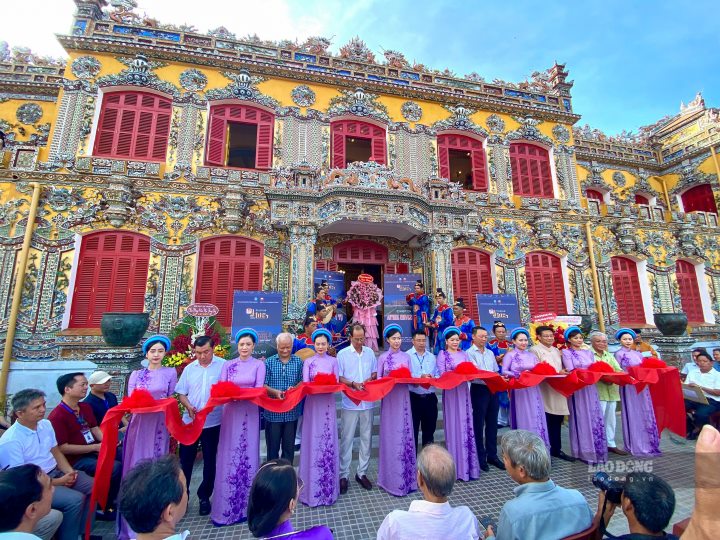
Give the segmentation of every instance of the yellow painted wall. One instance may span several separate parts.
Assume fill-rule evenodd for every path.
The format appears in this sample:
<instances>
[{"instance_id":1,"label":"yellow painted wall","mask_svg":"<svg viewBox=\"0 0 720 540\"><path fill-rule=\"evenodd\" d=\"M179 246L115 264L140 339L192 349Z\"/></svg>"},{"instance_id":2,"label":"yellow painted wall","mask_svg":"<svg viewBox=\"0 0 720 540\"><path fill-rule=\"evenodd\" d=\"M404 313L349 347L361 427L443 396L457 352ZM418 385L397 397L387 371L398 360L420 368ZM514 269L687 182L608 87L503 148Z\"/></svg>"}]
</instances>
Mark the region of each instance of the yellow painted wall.
<instances>
[{"instance_id":1,"label":"yellow painted wall","mask_svg":"<svg viewBox=\"0 0 720 540\"><path fill-rule=\"evenodd\" d=\"M51 123L51 130L55 120L57 107L57 103L53 102L22 99L13 98L0 103L0 121L4 121L11 125L10 132L15 133L15 141L28 141L33 134L37 133L35 126L47 123ZM16 114L18 107L26 103L33 103L39 105L43 112L41 118L33 125L23 124L17 118ZM24 130L25 134L20 133L20 127Z\"/></svg>"}]
</instances>

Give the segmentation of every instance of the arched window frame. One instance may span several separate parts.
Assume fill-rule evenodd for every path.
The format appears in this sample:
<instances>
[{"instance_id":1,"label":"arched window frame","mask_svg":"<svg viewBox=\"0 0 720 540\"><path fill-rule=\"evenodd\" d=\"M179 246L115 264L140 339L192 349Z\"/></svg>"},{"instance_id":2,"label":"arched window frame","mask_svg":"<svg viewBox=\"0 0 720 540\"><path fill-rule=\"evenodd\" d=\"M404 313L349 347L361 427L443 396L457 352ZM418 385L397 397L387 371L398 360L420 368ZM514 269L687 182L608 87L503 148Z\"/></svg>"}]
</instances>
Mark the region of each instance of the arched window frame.
<instances>
[{"instance_id":1,"label":"arched window frame","mask_svg":"<svg viewBox=\"0 0 720 540\"><path fill-rule=\"evenodd\" d=\"M567 264L567 258L552 252L540 250L536 250L526 254L525 274L527 284L529 280L527 270L528 266L527 261L529 256L536 254L542 254L550 256L558 260L560 268L560 274L562 282L561 287L564 296L562 304L554 307L564 307L564 313L555 313L560 314L570 313L571 305L570 301L571 297L569 287ZM530 287L528 284L528 306L530 303ZM531 314L536 314L531 310Z\"/></svg>"},{"instance_id":2,"label":"arched window frame","mask_svg":"<svg viewBox=\"0 0 720 540\"><path fill-rule=\"evenodd\" d=\"M351 116L352 115L341 115L331 119L330 126L331 168L342 169L346 168L345 161L345 151L344 142L347 135L336 133L334 129L338 124L349 125L351 122L369 126L383 131L383 136L376 135L370 136L372 148L370 160L382 165L387 165L388 161L388 130L386 125L372 118ZM337 152L339 148L339 137L342 137L343 144L342 149L342 164L340 163ZM382 141L382 156L380 157L376 152L380 150L380 141Z\"/></svg>"},{"instance_id":3,"label":"arched window frame","mask_svg":"<svg viewBox=\"0 0 720 540\"><path fill-rule=\"evenodd\" d=\"M495 254L484 250L468 246L455 248L451 252L451 276L453 283L453 295L456 299L462 296L468 309L468 315L474 320L476 324L479 324L477 307L476 294L493 294L497 292L497 276L495 270ZM487 258L487 264L486 269L490 279L488 283L483 284L482 290L468 296L463 294L461 288L456 286L456 278L459 279L457 275L453 260L458 256L460 252L476 252L482 256Z\"/></svg>"},{"instance_id":4,"label":"arched window frame","mask_svg":"<svg viewBox=\"0 0 720 540\"><path fill-rule=\"evenodd\" d=\"M678 287L680 291L681 303L683 306L683 311L688 312L685 309L683 299L683 288L680 283L681 279L678 275L678 267L683 263L691 266L695 276L696 285L698 289L697 291L699 296L701 316L695 319L688 313L688 318L689 322L698 323L714 323L714 315L711 308L712 302L707 282L705 278L705 264L702 262L696 262L690 259L678 259L676 262L676 278L678 282Z\"/></svg>"},{"instance_id":5,"label":"arched window frame","mask_svg":"<svg viewBox=\"0 0 720 540\"><path fill-rule=\"evenodd\" d=\"M610 262L610 268L611 280L614 288L614 282L612 276L612 261L617 258L630 260L634 262L636 270L642 304L644 320L640 321L624 321L621 323L632 324L649 324L653 319L653 308L652 297L647 272L647 262L648 261L624 254L611 257ZM617 299L617 292L613 289L613 293Z\"/></svg>"},{"instance_id":6,"label":"arched window frame","mask_svg":"<svg viewBox=\"0 0 720 540\"><path fill-rule=\"evenodd\" d=\"M711 183L705 182L690 187L684 190L677 195L677 203L682 212L687 213L700 212L704 212L717 215L718 214L717 207L717 203L715 199L715 191L714 187ZM686 209L686 202L684 198L689 192L703 186L709 186L712 192L713 196L713 201L714 209L700 210L690 210Z\"/></svg>"},{"instance_id":7,"label":"arched window frame","mask_svg":"<svg viewBox=\"0 0 720 540\"><path fill-rule=\"evenodd\" d=\"M525 139L514 139L510 144L510 161L509 166L513 177L513 181L511 183L513 191L513 195L518 195L524 197L533 197L554 199L558 197L558 192L557 174L554 157L554 148L550 145L536 141ZM544 196L534 195L520 194L515 191L514 185L514 175L512 167L512 146L523 144L537 147L546 151L548 155L550 178L551 195L542 195Z\"/></svg>"},{"instance_id":8,"label":"arched window frame","mask_svg":"<svg viewBox=\"0 0 720 540\"><path fill-rule=\"evenodd\" d=\"M451 174L449 170L449 155L443 153L441 145L441 137L458 136L466 138L480 143L480 148L476 149L472 149L471 161L473 164L473 191L483 192L487 192L489 187L489 176L487 148L487 138L479 136L472 132L457 130L444 130L437 133L438 161L438 167L441 177L446 177L451 180ZM480 179L475 178L475 170L480 172ZM466 150L458 146L447 149L453 149ZM477 163L478 156L481 156L482 163ZM445 176L444 170L446 167L449 175ZM448 163L443 163L446 158Z\"/></svg>"}]
</instances>

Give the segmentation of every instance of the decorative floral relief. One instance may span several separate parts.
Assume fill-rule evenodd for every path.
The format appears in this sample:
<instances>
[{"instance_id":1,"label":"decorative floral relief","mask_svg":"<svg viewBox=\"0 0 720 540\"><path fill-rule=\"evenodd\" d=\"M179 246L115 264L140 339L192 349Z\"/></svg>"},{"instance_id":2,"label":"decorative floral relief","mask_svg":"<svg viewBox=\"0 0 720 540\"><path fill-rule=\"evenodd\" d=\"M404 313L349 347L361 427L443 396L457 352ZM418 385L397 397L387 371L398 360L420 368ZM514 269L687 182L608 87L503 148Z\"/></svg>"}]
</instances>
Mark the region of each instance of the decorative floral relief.
<instances>
[{"instance_id":1,"label":"decorative floral relief","mask_svg":"<svg viewBox=\"0 0 720 540\"><path fill-rule=\"evenodd\" d=\"M422 116L423 112L421 107L417 103L410 101L406 101L401 107L401 113L405 119L412 122L416 122L420 120Z\"/></svg>"},{"instance_id":2,"label":"decorative floral relief","mask_svg":"<svg viewBox=\"0 0 720 540\"><path fill-rule=\"evenodd\" d=\"M505 123L500 116L495 114L491 114L487 119L486 123L489 130L493 133L502 133L505 128Z\"/></svg>"},{"instance_id":3,"label":"decorative floral relief","mask_svg":"<svg viewBox=\"0 0 720 540\"><path fill-rule=\"evenodd\" d=\"M101 63L94 56L81 56L73 61L71 65L72 73L79 79L87 80L95 78L101 70Z\"/></svg>"},{"instance_id":4,"label":"decorative floral relief","mask_svg":"<svg viewBox=\"0 0 720 540\"><path fill-rule=\"evenodd\" d=\"M180 85L186 90L195 92L204 90L208 82L207 76L199 70L192 68L183 71L179 77Z\"/></svg>"},{"instance_id":5,"label":"decorative floral relief","mask_svg":"<svg viewBox=\"0 0 720 540\"><path fill-rule=\"evenodd\" d=\"M43 110L38 104L32 103L24 103L18 107L16 114L17 120L24 124L29 125L36 124L43 114Z\"/></svg>"},{"instance_id":6,"label":"decorative floral relief","mask_svg":"<svg viewBox=\"0 0 720 540\"><path fill-rule=\"evenodd\" d=\"M311 88L306 85L300 85L291 90L291 95L293 102L297 105L301 107L309 107L315 103L316 97L315 92Z\"/></svg>"},{"instance_id":7,"label":"decorative floral relief","mask_svg":"<svg viewBox=\"0 0 720 540\"><path fill-rule=\"evenodd\" d=\"M565 127L559 124L554 126L552 130L553 135L557 141L563 144L567 144L570 139L570 134L569 130Z\"/></svg>"},{"instance_id":8,"label":"decorative floral relief","mask_svg":"<svg viewBox=\"0 0 720 540\"><path fill-rule=\"evenodd\" d=\"M624 187L626 183L626 179L625 175L621 172L617 171L613 173L612 177L613 181L616 185L620 187Z\"/></svg>"}]
</instances>

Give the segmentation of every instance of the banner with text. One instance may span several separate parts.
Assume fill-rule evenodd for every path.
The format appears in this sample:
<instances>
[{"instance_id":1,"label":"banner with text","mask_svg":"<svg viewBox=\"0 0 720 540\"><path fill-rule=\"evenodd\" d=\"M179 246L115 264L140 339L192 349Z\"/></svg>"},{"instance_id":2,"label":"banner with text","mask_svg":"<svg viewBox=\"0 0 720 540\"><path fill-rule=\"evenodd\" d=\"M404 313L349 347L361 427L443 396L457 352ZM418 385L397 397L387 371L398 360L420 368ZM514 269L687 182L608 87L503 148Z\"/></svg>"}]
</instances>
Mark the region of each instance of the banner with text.
<instances>
[{"instance_id":1,"label":"banner with text","mask_svg":"<svg viewBox=\"0 0 720 540\"><path fill-rule=\"evenodd\" d=\"M414 287L417 280L422 279L421 274L384 274L384 281L383 297L384 305L384 328L391 324L398 324L402 328L403 338L401 349L406 350L412 347L412 340L411 336L412 328L412 308L407 303L406 298L408 294L414 293Z\"/></svg>"},{"instance_id":2,"label":"banner with text","mask_svg":"<svg viewBox=\"0 0 720 540\"><path fill-rule=\"evenodd\" d=\"M494 321L502 321L509 332L516 328L521 326L517 297L515 295L503 294L477 294L478 314L479 325L484 326L490 333Z\"/></svg>"},{"instance_id":3,"label":"banner with text","mask_svg":"<svg viewBox=\"0 0 720 540\"><path fill-rule=\"evenodd\" d=\"M234 340L235 335L241 328L250 327L258 333L259 341L255 347L253 355L257 357L268 357L277 353L275 339L282 330L283 295L279 292L257 291L235 291L233 301L232 335Z\"/></svg>"},{"instance_id":4,"label":"banner with text","mask_svg":"<svg viewBox=\"0 0 720 540\"><path fill-rule=\"evenodd\" d=\"M343 272L329 271L315 271L314 276L314 286L318 286L323 281L327 281L329 288L328 294L336 301L339 299L344 299L346 294L345 287L345 275Z\"/></svg>"}]
</instances>

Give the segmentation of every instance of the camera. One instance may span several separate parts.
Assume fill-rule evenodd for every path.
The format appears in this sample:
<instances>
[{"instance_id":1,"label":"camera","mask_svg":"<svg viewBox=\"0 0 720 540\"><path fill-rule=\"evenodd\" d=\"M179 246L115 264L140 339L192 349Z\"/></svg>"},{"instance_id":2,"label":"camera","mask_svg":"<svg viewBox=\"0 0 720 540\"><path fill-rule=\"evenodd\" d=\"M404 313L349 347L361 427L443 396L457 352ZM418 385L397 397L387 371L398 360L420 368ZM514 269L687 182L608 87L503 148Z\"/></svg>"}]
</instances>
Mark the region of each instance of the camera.
<instances>
[{"instance_id":1,"label":"camera","mask_svg":"<svg viewBox=\"0 0 720 540\"><path fill-rule=\"evenodd\" d=\"M618 505L620 504L623 491L623 484L614 480L612 480L608 474L604 472L596 472L592 479L592 484L599 489L606 493L606 500L611 503Z\"/></svg>"}]
</instances>

